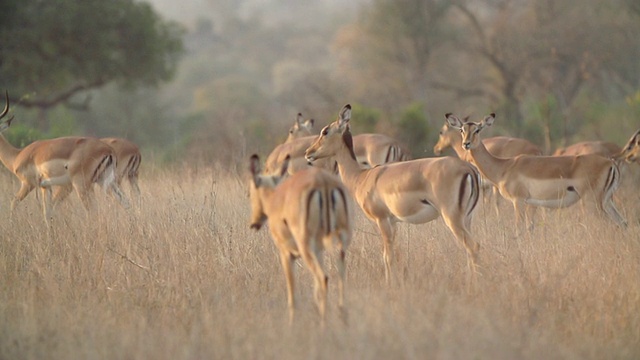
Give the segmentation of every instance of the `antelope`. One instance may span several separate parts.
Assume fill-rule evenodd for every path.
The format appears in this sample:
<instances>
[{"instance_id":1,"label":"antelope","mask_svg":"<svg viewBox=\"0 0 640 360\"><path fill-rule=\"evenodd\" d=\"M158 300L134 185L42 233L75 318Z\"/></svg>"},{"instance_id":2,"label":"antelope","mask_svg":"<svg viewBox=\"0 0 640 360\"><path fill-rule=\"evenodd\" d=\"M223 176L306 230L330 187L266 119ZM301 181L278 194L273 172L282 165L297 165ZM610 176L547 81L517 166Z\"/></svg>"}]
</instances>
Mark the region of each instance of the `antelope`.
<instances>
[{"instance_id":1,"label":"antelope","mask_svg":"<svg viewBox=\"0 0 640 360\"><path fill-rule=\"evenodd\" d=\"M391 261L391 249L395 234L397 221L415 224L427 223L441 216L452 233L464 247L467 253L468 267L474 268L479 245L472 239L470 230L473 211L476 207L479 196L478 174L472 165L454 157L428 158L380 165L369 169L363 169L359 165L354 152L353 140L349 127L351 116L351 107L348 103L340 110L337 120L323 128L316 140L306 151L305 156L310 163L327 158L335 158L341 178L367 217L376 223L383 241L383 260L385 268L385 280L390 283Z\"/></svg>"},{"instance_id":2,"label":"antelope","mask_svg":"<svg viewBox=\"0 0 640 360\"><path fill-rule=\"evenodd\" d=\"M542 150L536 145L525 139L501 136L497 136L482 140L488 151L496 157L507 158L514 157L523 154L533 155L537 156L542 155ZM444 150L450 147L454 150L458 157L473 164L471 156L463 148L460 141L460 132L452 127L445 121L439 133L439 138L433 149L435 155L441 155ZM484 200L489 200L492 196L495 200L494 207L498 213L498 203L499 199L497 187L481 178L481 185L487 195Z\"/></svg>"},{"instance_id":3,"label":"antelope","mask_svg":"<svg viewBox=\"0 0 640 360\"><path fill-rule=\"evenodd\" d=\"M445 117L450 126L460 131L462 135L461 145L469 154L483 176L497 186L502 196L511 201L516 209L516 225L524 214L525 224L528 218L532 227L533 214L536 207L561 208L569 207L584 198L593 198L597 208L621 227L626 227L626 220L620 215L613 202L612 197L620 182L620 173L617 165L613 160L592 154L576 156L540 156L522 155L512 158L498 158L490 153L480 138L481 131L492 125L496 115L492 113L479 122L463 121L448 112Z\"/></svg>"},{"instance_id":4,"label":"antelope","mask_svg":"<svg viewBox=\"0 0 640 360\"><path fill-rule=\"evenodd\" d=\"M137 198L139 204L141 199L141 194L138 182L139 169L141 161L141 154L138 146L128 140L121 138L109 137L111 138L101 138L100 140L111 147L114 151L116 160L116 183L120 188L124 179L127 179L133 195ZM53 193L53 198L57 204L64 200L71 193L73 188L71 185L65 187L57 187Z\"/></svg>"},{"instance_id":5,"label":"antelope","mask_svg":"<svg viewBox=\"0 0 640 360\"><path fill-rule=\"evenodd\" d=\"M284 179L290 159L285 160L278 175L261 175L260 161L258 155L253 155L250 160L250 171L252 178L250 184L251 218L250 228L259 230L268 219L270 233L278 250L286 281L290 324L293 320L295 304L293 292L294 288L292 266L294 260L300 256L312 274L315 284L315 301L322 320L324 322L327 295L328 279L322 267L322 250L336 247L339 253L337 264L339 275L339 307L343 309L344 301L345 253L351 240L352 232L351 210L347 199L346 190L338 178L327 171L317 168L306 169Z\"/></svg>"},{"instance_id":6,"label":"antelope","mask_svg":"<svg viewBox=\"0 0 640 360\"><path fill-rule=\"evenodd\" d=\"M300 138L306 136L311 136L313 133L314 119L307 119L303 121L303 117L301 113L298 113L295 121L291 128L289 129L288 136L285 142L286 143L293 141L295 139Z\"/></svg>"},{"instance_id":7,"label":"antelope","mask_svg":"<svg viewBox=\"0 0 640 360\"><path fill-rule=\"evenodd\" d=\"M106 192L114 194L120 203L126 208L130 205L118 186L115 173L116 159L112 148L95 138L87 137L65 137L36 141L21 149L14 147L0 134L0 161L21 181L21 187L10 203L12 212L20 201L24 199L36 186L41 189L43 211L46 224L51 219L54 206L58 202L59 198L52 198L52 187L71 188L75 189L85 208L89 211L93 189L92 185L97 182ZM0 115L0 120L9 112L9 100L7 91L5 108ZM0 129L9 128L12 118L4 120Z\"/></svg>"},{"instance_id":8,"label":"antelope","mask_svg":"<svg viewBox=\"0 0 640 360\"><path fill-rule=\"evenodd\" d=\"M379 165L396 162L411 160L412 157L409 150L406 146L395 139L386 135L371 133L369 134L358 134L353 137L354 151L359 164L363 167L373 168Z\"/></svg>"},{"instance_id":9,"label":"antelope","mask_svg":"<svg viewBox=\"0 0 640 360\"><path fill-rule=\"evenodd\" d=\"M382 134L361 134L353 137L354 145L354 149L359 164L363 167L369 168L388 163L410 160L412 156L406 146L395 139ZM274 173L279 169L286 156L291 156L291 164L288 171L292 174L310 166L304 157L305 150L316 140L317 135L298 138L283 144L277 146L267 158L265 166L267 173ZM329 159L321 159L314 163L314 166L323 168L330 171L336 172L335 162L329 161Z\"/></svg>"},{"instance_id":10,"label":"antelope","mask_svg":"<svg viewBox=\"0 0 640 360\"><path fill-rule=\"evenodd\" d=\"M138 183L139 169L141 162L141 154L138 146L129 140L121 138L110 137L108 138L101 138L100 140L113 148L117 159L116 170L116 181L119 187L125 178L127 180L132 191L139 200L141 196L140 189Z\"/></svg>"},{"instance_id":11,"label":"antelope","mask_svg":"<svg viewBox=\"0 0 640 360\"><path fill-rule=\"evenodd\" d=\"M555 156L562 156L592 154L596 154L605 157L610 158L620 153L622 149L617 145L613 143L604 141L582 141L584 142L579 142L564 148L559 148L552 154Z\"/></svg>"},{"instance_id":12,"label":"antelope","mask_svg":"<svg viewBox=\"0 0 640 360\"><path fill-rule=\"evenodd\" d=\"M615 157L618 160L622 160L628 163L638 163L640 159L640 130L637 130L632 136L619 153L616 154Z\"/></svg>"}]
</instances>

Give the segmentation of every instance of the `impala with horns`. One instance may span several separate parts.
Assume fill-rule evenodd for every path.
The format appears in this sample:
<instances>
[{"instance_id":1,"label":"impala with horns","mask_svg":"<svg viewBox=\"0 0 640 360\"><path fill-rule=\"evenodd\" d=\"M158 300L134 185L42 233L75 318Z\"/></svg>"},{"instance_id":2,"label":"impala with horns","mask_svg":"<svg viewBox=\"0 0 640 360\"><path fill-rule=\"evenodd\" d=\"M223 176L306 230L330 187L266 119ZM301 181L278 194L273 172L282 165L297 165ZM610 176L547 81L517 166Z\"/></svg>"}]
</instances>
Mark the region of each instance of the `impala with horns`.
<instances>
[{"instance_id":1,"label":"impala with horns","mask_svg":"<svg viewBox=\"0 0 640 360\"><path fill-rule=\"evenodd\" d=\"M397 221L417 224L429 222L441 216L450 230L467 251L468 266L474 270L479 245L472 239L470 231L472 215L479 198L478 174L472 165L454 157L428 158L382 165L369 169L361 168L355 156L352 136L349 127L351 116L351 107L348 103L341 109L337 120L324 128L317 139L306 151L306 157L311 163L326 158L333 158L337 163L341 178L367 217L377 224L383 241L383 255L386 282L390 281L392 250Z\"/></svg>"},{"instance_id":2,"label":"impala with horns","mask_svg":"<svg viewBox=\"0 0 640 360\"><path fill-rule=\"evenodd\" d=\"M537 206L552 208L564 208L572 205L585 198L590 198L595 201L597 209L605 213L617 224L622 227L626 227L626 222L615 207L612 197L620 182L620 173L615 161L596 155L566 156L537 156L521 155L514 158L499 158L491 154L481 140L480 135L482 130L492 125L495 119L495 114L488 115L480 122L463 121L449 112L445 117L449 125L461 131L462 135L461 145L469 154L483 176L497 186L502 196L511 201L516 209L516 223L521 217L532 226L533 214Z\"/></svg>"},{"instance_id":3,"label":"impala with horns","mask_svg":"<svg viewBox=\"0 0 640 360\"><path fill-rule=\"evenodd\" d=\"M309 136L313 135L314 119L304 119L301 113L298 113L295 121L293 125L289 128L288 136L285 142L286 143L302 137Z\"/></svg>"},{"instance_id":4,"label":"impala with horns","mask_svg":"<svg viewBox=\"0 0 640 360\"><path fill-rule=\"evenodd\" d=\"M504 158L509 158L524 154L538 156L542 155L542 150L536 145L525 139L502 136L498 136L481 140L489 152L497 157ZM435 155L441 155L444 150L450 147L454 150L458 157L466 161L474 163L469 153L462 148L460 131L452 127L445 121L439 133L439 139L433 149ZM485 193L493 196L495 200L494 206L498 211L498 204L499 196L497 196L498 189L491 183L481 177L481 183ZM491 196L486 196L487 201Z\"/></svg>"},{"instance_id":5,"label":"impala with horns","mask_svg":"<svg viewBox=\"0 0 640 360\"><path fill-rule=\"evenodd\" d=\"M86 209L89 210L93 193L93 184L96 183L115 196L124 207L129 207L128 202L117 185L115 172L116 158L113 149L96 138L84 137L66 137L36 141L21 149L14 147L0 133L0 159L5 166L17 176L21 183L21 187L12 200L11 205L12 212L18 203L22 200L36 187L41 188L44 216L47 224L52 215L52 211L58 199L52 197L52 187L74 188ZM6 106L0 115L0 119L6 116L9 110L9 101L7 92L6 97ZM7 129L12 119L3 120L0 129Z\"/></svg>"},{"instance_id":6,"label":"impala with horns","mask_svg":"<svg viewBox=\"0 0 640 360\"><path fill-rule=\"evenodd\" d=\"M250 160L250 171L252 178L250 186L251 214L251 228L259 230L268 219L270 232L278 250L286 281L289 312L289 322L293 320L295 306L294 302L293 263L299 256L312 273L315 283L315 300L323 323L325 315L328 281L322 266L322 250L335 248L338 253L337 266L339 274L339 305L342 310L344 299L345 253L352 236L352 217L346 190L340 180L334 175L322 169L310 168L283 179L286 175L289 159L285 160L278 175L261 175L260 162L258 155L253 155Z\"/></svg>"}]
</instances>

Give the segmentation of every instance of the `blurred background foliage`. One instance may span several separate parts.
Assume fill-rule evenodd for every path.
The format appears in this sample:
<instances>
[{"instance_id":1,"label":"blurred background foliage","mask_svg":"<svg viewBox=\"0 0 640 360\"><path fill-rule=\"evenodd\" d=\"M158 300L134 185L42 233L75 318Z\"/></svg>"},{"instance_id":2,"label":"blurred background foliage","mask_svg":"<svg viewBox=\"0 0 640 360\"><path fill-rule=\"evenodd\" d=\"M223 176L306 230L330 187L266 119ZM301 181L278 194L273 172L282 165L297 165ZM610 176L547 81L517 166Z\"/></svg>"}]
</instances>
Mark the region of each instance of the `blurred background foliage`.
<instances>
[{"instance_id":1,"label":"blurred background foliage","mask_svg":"<svg viewBox=\"0 0 640 360\"><path fill-rule=\"evenodd\" d=\"M633 0L362 0L346 4L337 0L205 0L201 1L63 0L4 0L0 17L0 88L8 90L16 119L4 135L18 147L36 139L75 134L126 137L136 142L157 162L184 162L236 166L254 152L264 156L284 138L297 113L315 119L318 130L334 119L344 103L354 104L353 133L382 132L407 142L416 157L430 156L446 111L477 118L494 111L498 118L492 134L526 137L552 152L554 148L582 140L608 140L622 145L640 125L640 2Z\"/></svg>"}]
</instances>

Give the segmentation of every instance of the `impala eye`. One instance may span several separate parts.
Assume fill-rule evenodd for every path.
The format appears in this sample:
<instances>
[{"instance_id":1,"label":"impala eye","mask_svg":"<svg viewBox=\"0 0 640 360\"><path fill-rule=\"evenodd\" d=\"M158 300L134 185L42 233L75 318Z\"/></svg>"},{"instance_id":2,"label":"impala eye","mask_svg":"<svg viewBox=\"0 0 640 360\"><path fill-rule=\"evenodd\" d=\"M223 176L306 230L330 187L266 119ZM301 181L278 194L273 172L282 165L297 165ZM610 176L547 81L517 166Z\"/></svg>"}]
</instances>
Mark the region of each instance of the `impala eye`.
<instances>
[{"instance_id":1,"label":"impala eye","mask_svg":"<svg viewBox=\"0 0 640 360\"><path fill-rule=\"evenodd\" d=\"M325 128L323 129L321 134L326 136L328 134L328 130L329 129Z\"/></svg>"}]
</instances>

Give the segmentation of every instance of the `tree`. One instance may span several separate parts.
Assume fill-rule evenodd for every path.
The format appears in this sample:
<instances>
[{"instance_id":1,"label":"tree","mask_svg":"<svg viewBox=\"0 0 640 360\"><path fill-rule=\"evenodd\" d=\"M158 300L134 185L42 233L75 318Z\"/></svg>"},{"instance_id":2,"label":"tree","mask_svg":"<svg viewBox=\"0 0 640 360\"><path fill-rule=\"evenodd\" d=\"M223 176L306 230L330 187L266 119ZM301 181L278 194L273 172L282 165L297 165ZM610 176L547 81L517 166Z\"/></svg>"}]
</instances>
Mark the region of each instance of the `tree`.
<instances>
[{"instance_id":1,"label":"tree","mask_svg":"<svg viewBox=\"0 0 640 360\"><path fill-rule=\"evenodd\" d=\"M333 46L338 58L344 65L344 78L348 80L356 93L356 99L365 105L378 107L387 113L393 113L416 101L424 101L428 96L430 78L433 73L430 68L435 51L447 41L446 15L453 4L451 0L375 0L369 7L365 7L356 23L342 27L334 41Z\"/></svg>"},{"instance_id":2,"label":"tree","mask_svg":"<svg viewBox=\"0 0 640 360\"><path fill-rule=\"evenodd\" d=\"M71 104L72 96L87 90L101 87L109 83L115 82L128 87L153 86L172 77L182 52L182 28L175 23L162 20L147 3L130 0L64 0L54 1L32 0L9 0L7 6L3 5L3 15L0 27L0 82L13 96L12 102L18 106L45 109L61 104L83 107L87 104Z\"/></svg>"}]
</instances>

